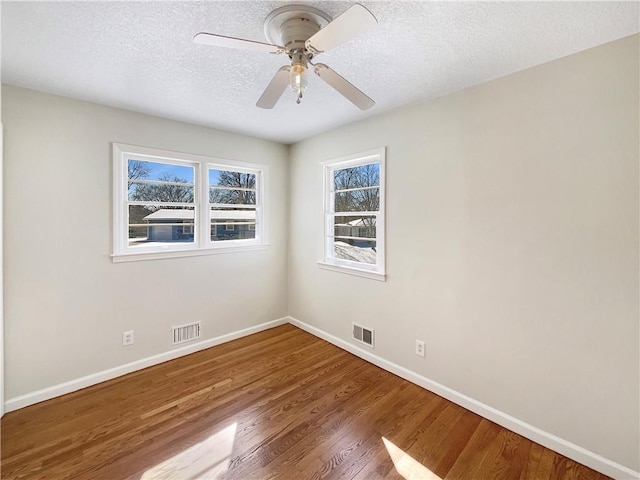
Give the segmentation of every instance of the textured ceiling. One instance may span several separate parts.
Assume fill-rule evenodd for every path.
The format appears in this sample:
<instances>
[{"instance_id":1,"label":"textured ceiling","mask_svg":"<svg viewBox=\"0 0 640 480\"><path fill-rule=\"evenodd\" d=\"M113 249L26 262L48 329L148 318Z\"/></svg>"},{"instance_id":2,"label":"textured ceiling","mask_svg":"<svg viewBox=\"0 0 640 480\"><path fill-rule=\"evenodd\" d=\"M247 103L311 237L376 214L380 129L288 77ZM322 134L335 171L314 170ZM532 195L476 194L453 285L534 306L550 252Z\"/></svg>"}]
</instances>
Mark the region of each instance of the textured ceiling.
<instances>
[{"instance_id":1,"label":"textured ceiling","mask_svg":"<svg viewBox=\"0 0 640 480\"><path fill-rule=\"evenodd\" d=\"M346 77L378 103L370 110L363 113L314 75L309 75L309 88L301 104L296 106L294 93L287 90L273 110L261 110L254 105L276 70L288 62L285 56L210 47L192 43L193 34L204 31L265 42L262 23L272 9L296 2L320 8L334 18L354 3L341 1L289 2L280 1L136 2L2 2L2 82L94 102L288 143L292 143L343 124L406 105L415 104L639 32L639 2L485 2L361 1L377 18L380 24L373 30L315 58Z\"/></svg>"}]
</instances>

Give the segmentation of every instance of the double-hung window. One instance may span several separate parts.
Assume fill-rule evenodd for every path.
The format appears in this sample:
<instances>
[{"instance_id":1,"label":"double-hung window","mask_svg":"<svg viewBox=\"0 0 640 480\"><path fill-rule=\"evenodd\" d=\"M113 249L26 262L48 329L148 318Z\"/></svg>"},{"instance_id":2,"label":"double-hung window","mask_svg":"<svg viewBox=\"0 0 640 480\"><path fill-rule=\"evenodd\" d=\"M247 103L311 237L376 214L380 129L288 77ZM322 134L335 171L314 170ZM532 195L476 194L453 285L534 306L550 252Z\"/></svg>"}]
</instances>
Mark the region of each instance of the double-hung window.
<instances>
[{"instance_id":1,"label":"double-hung window","mask_svg":"<svg viewBox=\"0 0 640 480\"><path fill-rule=\"evenodd\" d=\"M324 228L323 259L319 262L321 267L337 270L379 280L385 280L384 231L384 192L385 150L383 148L333 160L323 163L324 195Z\"/></svg>"},{"instance_id":2,"label":"double-hung window","mask_svg":"<svg viewBox=\"0 0 640 480\"><path fill-rule=\"evenodd\" d=\"M189 256L266 247L265 196L264 188L267 166L121 144L114 144L114 240L113 261L141 260L179 256Z\"/></svg>"},{"instance_id":3,"label":"double-hung window","mask_svg":"<svg viewBox=\"0 0 640 480\"><path fill-rule=\"evenodd\" d=\"M211 242L227 242L231 240L255 240L256 234L256 225L260 211L257 184L259 174L251 169L239 169L229 170L228 166L218 165L210 167L208 171L209 183L209 206L211 222L210 237Z\"/></svg>"}]
</instances>

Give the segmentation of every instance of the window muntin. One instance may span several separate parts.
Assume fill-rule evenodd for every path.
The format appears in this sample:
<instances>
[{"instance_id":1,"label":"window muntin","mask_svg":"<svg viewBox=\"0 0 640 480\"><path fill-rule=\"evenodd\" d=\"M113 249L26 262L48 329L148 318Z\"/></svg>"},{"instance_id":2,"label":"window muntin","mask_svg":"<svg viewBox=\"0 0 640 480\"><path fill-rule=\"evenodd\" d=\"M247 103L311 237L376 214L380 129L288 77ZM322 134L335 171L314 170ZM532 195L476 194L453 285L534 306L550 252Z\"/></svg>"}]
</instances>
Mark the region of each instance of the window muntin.
<instances>
[{"instance_id":1,"label":"window muntin","mask_svg":"<svg viewBox=\"0 0 640 480\"><path fill-rule=\"evenodd\" d=\"M263 189L267 166L231 161L220 161L209 157L171 152L114 143L114 261L118 261L209 253L259 247L266 244L266 231L263 219L265 198Z\"/></svg>"},{"instance_id":2,"label":"window muntin","mask_svg":"<svg viewBox=\"0 0 640 480\"><path fill-rule=\"evenodd\" d=\"M347 269L359 270L384 275L384 149L382 149L324 163L325 193L325 222L324 255L322 263Z\"/></svg>"}]
</instances>

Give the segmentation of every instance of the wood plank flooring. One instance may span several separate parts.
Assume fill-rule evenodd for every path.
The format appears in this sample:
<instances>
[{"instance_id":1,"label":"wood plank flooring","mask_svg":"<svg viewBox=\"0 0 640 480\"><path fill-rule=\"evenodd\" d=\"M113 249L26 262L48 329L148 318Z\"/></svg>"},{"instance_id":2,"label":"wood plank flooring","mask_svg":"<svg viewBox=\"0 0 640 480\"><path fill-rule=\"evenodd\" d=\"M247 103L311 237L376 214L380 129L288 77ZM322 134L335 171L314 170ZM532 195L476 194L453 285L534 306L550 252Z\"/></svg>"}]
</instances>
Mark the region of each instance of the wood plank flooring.
<instances>
[{"instance_id":1,"label":"wood plank flooring","mask_svg":"<svg viewBox=\"0 0 640 480\"><path fill-rule=\"evenodd\" d=\"M1 424L1 470L3 479L34 478L58 479L153 480L216 478L227 479L453 479L569 479L592 480L608 478L490 422L442 398L374 366L291 325L284 325L4 415Z\"/></svg>"}]
</instances>

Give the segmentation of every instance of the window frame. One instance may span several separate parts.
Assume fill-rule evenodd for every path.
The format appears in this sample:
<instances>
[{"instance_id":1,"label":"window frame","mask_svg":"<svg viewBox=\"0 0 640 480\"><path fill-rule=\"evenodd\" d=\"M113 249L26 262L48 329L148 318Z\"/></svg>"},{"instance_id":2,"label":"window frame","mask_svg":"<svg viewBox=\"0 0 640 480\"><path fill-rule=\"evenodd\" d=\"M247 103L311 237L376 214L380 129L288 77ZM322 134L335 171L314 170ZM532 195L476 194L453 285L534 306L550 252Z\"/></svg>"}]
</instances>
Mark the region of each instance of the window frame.
<instances>
[{"instance_id":1,"label":"window frame","mask_svg":"<svg viewBox=\"0 0 640 480\"><path fill-rule=\"evenodd\" d=\"M254 239L232 239L220 241L212 241L210 235L210 229L207 238L208 247L213 248L230 248L234 246L239 246L256 244L260 244L260 232L263 238L266 234L266 225L264 220L265 212L265 200L264 179L266 175L266 165L264 171L261 171L251 164L236 162L232 165L229 163L221 163L217 162L207 164L206 180L208 193L210 187L216 187L216 185L208 185L209 169L230 171L247 174L253 174L256 176L255 183L255 208L246 208L246 210L255 210L255 216L254 225L262 225L262 232L256 227ZM243 223L237 222L226 222L225 231L235 231L238 226ZM210 212L212 205L217 205L209 202L209 195L207 192L207 206ZM229 206L234 204L218 204ZM228 229L229 225L231 225L232 229Z\"/></svg>"},{"instance_id":2,"label":"window frame","mask_svg":"<svg viewBox=\"0 0 640 480\"><path fill-rule=\"evenodd\" d=\"M267 197L265 187L268 183L268 165L258 164L165 150L113 142L113 221L112 225L113 241L111 258L114 263L122 262L215 254L265 249L268 245ZM194 200L192 204L194 210L193 243L183 244L169 243L165 245L143 246L129 246L129 237L128 162L130 159L194 167ZM209 169L233 171L256 174L256 231L255 238L234 240L212 241L210 237L210 217L211 205L209 201Z\"/></svg>"},{"instance_id":3,"label":"window frame","mask_svg":"<svg viewBox=\"0 0 640 480\"><path fill-rule=\"evenodd\" d=\"M386 281L385 244L385 199L386 181L385 177L386 165L386 151L385 147L378 148L329 160L321 163L323 184L323 225L322 252L318 264L320 268L382 281ZM337 170L365 165L379 163L379 207L377 212L353 212L357 214L374 213L376 220L376 264L370 264L337 258L333 255L335 238L335 225L334 221L335 213L335 187L333 173Z\"/></svg>"}]
</instances>

